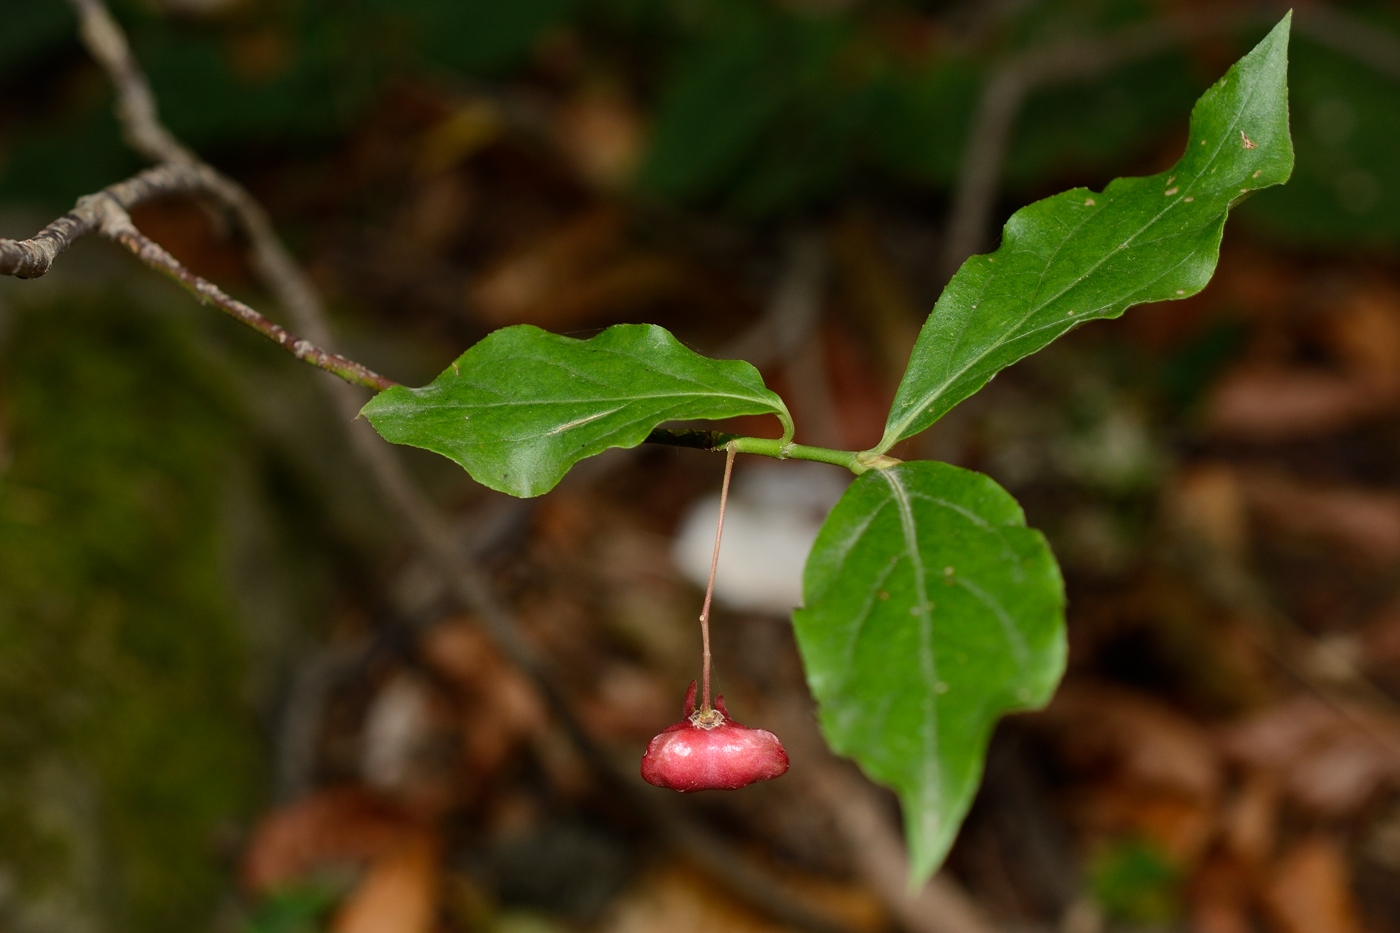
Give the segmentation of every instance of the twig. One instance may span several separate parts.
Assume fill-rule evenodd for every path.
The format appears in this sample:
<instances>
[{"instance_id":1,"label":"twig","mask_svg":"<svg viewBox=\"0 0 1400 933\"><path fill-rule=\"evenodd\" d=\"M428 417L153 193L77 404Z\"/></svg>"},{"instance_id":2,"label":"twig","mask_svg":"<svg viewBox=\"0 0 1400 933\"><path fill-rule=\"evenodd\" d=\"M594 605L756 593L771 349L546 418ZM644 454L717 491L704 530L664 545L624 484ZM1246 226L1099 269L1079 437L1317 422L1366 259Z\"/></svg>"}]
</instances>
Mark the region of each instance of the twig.
<instances>
[{"instance_id":1,"label":"twig","mask_svg":"<svg viewBox=\"0 0 1400 933\"><path fill-rule=\"evenodd\" d=\"M201 180L200 188L230 211L248 242L255 271L292 318L297 328L314 344L329 348L332 336L318 291L287 251L261 204L240 184L208 165L181 143L160 122L155 98L143 70L132 54L124 32L101 0L68 0L79 17L79 31L85 47L109 77L117 94L115 108L123 136L134 150L155 162L190 167Z\"/></svg>"},{"instance_id":2,"label":"twig","mask_svg":"<svg viewBox=\"0 0 1400 933\"><path fill-rule=\"evenodd\" d=\"M80 198L73 210L49 224L34 236L26 240L0 239L0 274L26 279L41 277L48 272L53 262L77 240L98 230L102 222L105 205L114 204L122 210L128 210L140 204L166 196L200 190L205 184L199 174L186 166L162 165L144 171L126 180L109 186L100 192Z\"/></svg>"},{"instance_id":3,"label":"twig","mask_svg":"<svg viewBox=\"0 0 1400 933\"><path fill-rule=\"evenodd\" d=\"M100 0L69 0L78 17L80 37L84 46L106 73L117 91L115 110L123 137L132 148L155 161L188 164L200 162L194 153L182 145L159 121L155 99L144 73L132 54L124 32Z\"/></svg>"},{"instance_id":4,"label":"twig","mask_svg":"<svg viewBox=\"0 0 1400 933\"><path fill-rule=\"evenodd\" d=\"M1007 144L1026 92L1025 82L1012 63L993 74L982 92L961 160L940 267L944 279L951 278L963 261L981 248L996 196Z\"/></svg>"},{"instance_id":5,"label":"twig","mask_svg":"<svg viewBox=\"0 0 1400 933\"><path fill-rule=\"evenodd\" d=\"M857 869L879 894L901 925L912 933L993 933L996 929L959 885L944 875L936 875L923 887L911 892L908 886L908 861L901 838L872 787L847 771L838 761L813 769L813 783L835 817L839 829L857 857Z\"/></svg>"},{"instance_id":6,"label":"twig","mask_svg":"<svg viewBox=\"0 0 1400 933\"><path fill-rule=\"evenodd\" d=\"M110 78L117 95L115 108L124 138L139 153L156 162L193 166L203 181L202 189L230 211L249 243L254 269L303 334L314 344L330 349L333 338L318 290L287 251L261 204L240 184L211 167L175 138L160 121L156 99L142 68L136 60L120 24L112 17L103 0L68 0L79 18L79 32L85 47ZM329 390L335 393L332 400L343 415L353 406L356 416L361 403L352 391Z\"/></svg>"},{"instance_id":7,"label":"twig","mask_svg":"<svg viewBox=\"0 0 1400 933\"><path fill-rule=\"evenodd\" d=\"M123 245L146 265L162 273L187 289L200 303L214 307L278 344L298 359L331 373L350 383L381 391L397 384L354 361L330 352L294 335L266 318L242 302L227 295L218 286L192 273L162 247L136 229L126 212L112 205L100 229L102 235Z\"/></svg>"},{"instance_id":8,"label":"twig","mask_svg":"<svg viewBox=\"0 0 1400 933\"><path fill-rule=\"evenodd\" d=\"M72 211L54 221L29 240L0 239L0 273L25 279L46 275L55 259L81 237L94 233L124 246L147 266L171 278L191 292L203 304L212 306L273 341L298 359L329 372L346 381L379 391L397 384L357 362L338 355L294 335L183 266L162 247L139 232L128 214L129 207L174 194L209 190L209 173L192 164L167 163L147 170L92 195L83 196Z\"/></svg>"},{"instance_id":9,"label":"twig","mask_svg":"<svg viewBox=\"0 0 1400 933\"><path fill-rule=\"evenodd\" d=\"M821 354L821 336L818 329L828 277L828 251L822 233L806 228L790 234L787 239L783 265L764 313L760 319L721 350L720 357L744 359L760 369L779 361L786 362L786 372L803 407L804 438L823 445L839 443L839 432L830 416L830 390ZM669 443L658 438L657 443Z\"/></svg>"}]
</instances>

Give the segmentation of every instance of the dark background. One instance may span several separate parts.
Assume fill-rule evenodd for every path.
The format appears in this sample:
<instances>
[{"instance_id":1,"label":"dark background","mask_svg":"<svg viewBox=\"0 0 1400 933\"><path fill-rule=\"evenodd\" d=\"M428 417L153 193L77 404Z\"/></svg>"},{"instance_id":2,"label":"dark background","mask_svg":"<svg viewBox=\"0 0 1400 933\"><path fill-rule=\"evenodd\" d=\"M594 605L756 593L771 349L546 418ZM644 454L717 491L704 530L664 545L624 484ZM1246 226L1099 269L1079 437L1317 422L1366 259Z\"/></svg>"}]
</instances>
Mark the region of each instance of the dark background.
<instances>
[{"instance_id":1,"label":"dark background","mask_svg":"<svg viewBox=\"0 0 1400 933\"><path fill-rule=\"evenodd\" d=\"M0 931L790 930L736 895L577 755L531 684L448 602L346 444L308 369L198 305L108 245L83 242L39 282L0 281ZM950 207L982 87L1009 59L1061 41L1110 44L1140 23L1218 15L1219 25L1157 53L1030 92L1010 138L992 226L1036 197L1169 166L1181 151L1191 103L1282 14L1282 7L1112 0L918 3L895 0L135 0L114 3L176 135L255 192L327 297L349 354L400 381L420 385L491 329L524 321L582 337L621 320L662 323L702 353L744 352L793 406L800 441L859 449L874 443L915 331L943 285ZM1070 675L1051 709L1002 724L985 785L948 867L999 930L1336 933L1400 931L1400 25L1392 3L1304 9L1291 48L1294 180L1253 198L1231 217L1217 277L1202 295L1087 327L1006 373L904 451L986 471L1020 498L1064 565L1070 597ZM617 451L525 506L485 492L445 460L405 455L485 564L596 742L628 761L673 717L698 660L698 590L672 567L670 543L691 503L717 489L721 461L698 451ZM106 80L75 40L73 15L61 0L0 0L0 235L27 237L75 200L142 167L120 141ZM894 928L847 845L795 774L772 785L684 802L686 812L851 931ZM752 722L803 690L783 616L721 608L715 619L720 683ZM173 200L139 209L136 222L194 269L276 316L214 212ZM809 261L811 316L793 340L758 325Z\"/></svg>"}]
</instances>

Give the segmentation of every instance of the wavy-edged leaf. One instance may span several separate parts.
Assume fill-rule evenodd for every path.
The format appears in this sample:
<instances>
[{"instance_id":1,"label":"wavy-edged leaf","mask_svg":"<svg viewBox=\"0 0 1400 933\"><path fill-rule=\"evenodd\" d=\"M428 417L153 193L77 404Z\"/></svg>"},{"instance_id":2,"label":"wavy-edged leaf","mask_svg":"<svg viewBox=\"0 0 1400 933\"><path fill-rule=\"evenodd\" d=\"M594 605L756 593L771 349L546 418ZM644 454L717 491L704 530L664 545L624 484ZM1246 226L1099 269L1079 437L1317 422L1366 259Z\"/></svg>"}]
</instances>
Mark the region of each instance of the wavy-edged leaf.
<instances>
[{"instance_id":1,"label":"wavy-edged leaf","mask_svg":"<svg viewBox=\"0 0 1400 933\"><path fill-rule=\"evenodd\" d=\"M431 450L453 459L485 486L519 497L539 496L556 485L574 463L613 447L634 447L662 422L772 413L782 421L786 437L791 437L791 419L782 400L765 386L757 370L745 361L708 359L685 347L665 329L654 325L615 325L588 341L555 335L527 324L497 330L464 353L432 383L421 388L393 387L372 398L362 412L386 440Z\"/></svg>"},{"instance_id":2,"label":"wavy-edged leaf","mask_svg":"<svg viewBox=\"0 0 1400 933\"><path fill-rule=\"evenodd\" d=\"M1213 275L1228 209L1251 192L1286 181L1293 170L1293 153L1288 124L1287 55L1290 15L1200 98L1193 110L1186 152L1173 168L1156 176L1113 180L1102 194L1079 187L1017 210L1006 225L999 250L967 260L944 291L921 332L892 406L878 453L930 426L952 407L981 388L999 370L1040 349L1083 321L1115 317L1134 304L1182 298L1199 292Z\"/></svg>"},{"instance_id":3,"label":"wavy-edged leaf","mask_svg":"<svg viewBox=\"0 0 1400 933\"><path fill-rule=\"evenodd\" d=\"M1007 711L1038 707L1049 700L1064 669L1063 584L1054 558L1040 533L1027 527L1017 501L987 476L941 463L918 461L864 474L851 485L824 524L807 562L804 577L805 605L793 617L810 687L819 702L823 732L834 751L854 758L871 778L896 790L903 805L913 881L925 880L942 861L975 793L989 736L998 717Z\"/></svg>"}]
</instances>

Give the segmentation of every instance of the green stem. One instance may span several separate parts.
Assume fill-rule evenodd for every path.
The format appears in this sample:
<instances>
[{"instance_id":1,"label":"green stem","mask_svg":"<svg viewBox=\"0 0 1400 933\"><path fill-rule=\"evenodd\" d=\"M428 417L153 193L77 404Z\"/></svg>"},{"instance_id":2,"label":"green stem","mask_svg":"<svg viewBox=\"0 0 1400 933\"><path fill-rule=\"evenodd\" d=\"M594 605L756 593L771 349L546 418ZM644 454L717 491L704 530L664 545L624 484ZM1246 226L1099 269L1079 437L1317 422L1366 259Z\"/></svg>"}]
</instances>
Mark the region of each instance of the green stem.
<instances>
[{"instance_id":1,"label":"green stem","mask_svg":"<svg viewBox=\"0 0 1400 933\"><path fill-rule=\"evenodd\" d=\"M685 429L671 430L658 428L646 439L647 443L662 444L712 450L723 450L732 444L735 452L765 456L777 459L793 459L827 463L843 467L858 475L873 469L886 469L901 463L898 459L881 454L841 450L785 442L780 438L761 438L737 436L720 432Z\"/></svg>"}]
</instances>

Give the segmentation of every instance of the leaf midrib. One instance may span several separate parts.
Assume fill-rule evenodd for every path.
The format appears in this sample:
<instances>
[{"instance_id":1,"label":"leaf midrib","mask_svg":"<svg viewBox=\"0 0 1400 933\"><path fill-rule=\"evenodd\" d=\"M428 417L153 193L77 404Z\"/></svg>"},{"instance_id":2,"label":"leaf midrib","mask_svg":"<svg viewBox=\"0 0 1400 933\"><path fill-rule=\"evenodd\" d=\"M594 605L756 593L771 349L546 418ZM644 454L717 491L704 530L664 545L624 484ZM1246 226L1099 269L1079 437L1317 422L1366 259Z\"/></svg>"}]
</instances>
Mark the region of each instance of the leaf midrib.
<instances>
[{"instance_id":1,"label":"leaf midrib","mask_svg":"<svg viewBox=\"0 0 1400 933\"><path fill-rule=\"evenodd\" d=\"M917 529L908 496L895 470L886 470L881 474L888 484L898 508L906 551L909 555L913 571L919 611L917 615L920 644L920 663L928 688L924 693L923 718L920 737L923 744L923 772L919 790L926 806L942 807L942 769L937 750L938 727L937 720L938 698L933 685L938 683L938 665L932 640L932 619L927 591L926 571L918 545Z\"/></svg>"},{"instance_id":2,"label":"leaf midrib","mask_svg":"<svg viewBox=\"0 0 1400 933\"><path fill-rule=\"evenodd\" d=\"M510 400L495 402L481 402L425 401L426 406L437 408L483 409L525 406L536 408L549 405L568 405L594 403L605 404L664 399L692 399L707 398L739 400L766 404L776 412L777 408L770 400L760 397L723 393L678 392L668 393L612 397L602 396L572 399Z\"/></svg>"}]
</instances>

